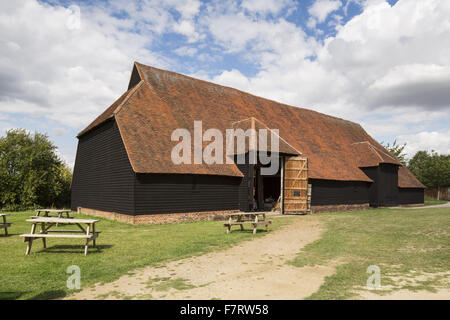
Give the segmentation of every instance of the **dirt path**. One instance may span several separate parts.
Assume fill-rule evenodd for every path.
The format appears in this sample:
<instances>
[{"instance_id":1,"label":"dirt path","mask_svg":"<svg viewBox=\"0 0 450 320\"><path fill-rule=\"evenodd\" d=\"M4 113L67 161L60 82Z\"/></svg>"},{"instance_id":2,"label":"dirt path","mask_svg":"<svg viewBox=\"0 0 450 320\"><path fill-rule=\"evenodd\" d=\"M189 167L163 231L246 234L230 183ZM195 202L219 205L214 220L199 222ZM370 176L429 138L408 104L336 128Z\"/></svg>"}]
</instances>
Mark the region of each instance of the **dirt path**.
<instances>
[{"instance_id":1,"label":"dirt path","mask_svg":"<svg viewBox=\"0 0 450 320\"><path fill-rule=\"evenodd\" d=\"M421 291L400 290L389 294L381 295L372 292L368 292L362 293L360 295L362 299L371 300L450 300L450 290L446 289L439 289L435 291L437 292Z\"/></svg>"},{"instance_id":2,"label":"dirt path","mask_svg":"<svg viewBox=\"0 0 450 320\"><path fill-rule=\"evenodd\" d=\"M151 267L135 270L133 275L123 276L114 282L85 289L78 293L68 297L68 299L172 299L301 299L307 297L319 289L325 277L335 272L334 266L321 266L300 268L288 265L285 262L295 257L298 252L306 245L318 239L322 230L318 219L313 216L295 217L292 223L255 240L247 241L224 251L213 252L208 254L171 262L162 267Z\"/></svg>"},{"instance_id":3,"label":"dirt path","mask_svg":"<svg viewBox=\"0 0 450 320\"><path fill-rule=\"evenodd\" d=\"M389 208L396 209L427 209L444 208L450 208L450 201L448 202L443 204L435 205L424 206L410 207L404 206L406 207L399 207L401 206L395 207L391 207Z\"/></svg>"}]
</instances>

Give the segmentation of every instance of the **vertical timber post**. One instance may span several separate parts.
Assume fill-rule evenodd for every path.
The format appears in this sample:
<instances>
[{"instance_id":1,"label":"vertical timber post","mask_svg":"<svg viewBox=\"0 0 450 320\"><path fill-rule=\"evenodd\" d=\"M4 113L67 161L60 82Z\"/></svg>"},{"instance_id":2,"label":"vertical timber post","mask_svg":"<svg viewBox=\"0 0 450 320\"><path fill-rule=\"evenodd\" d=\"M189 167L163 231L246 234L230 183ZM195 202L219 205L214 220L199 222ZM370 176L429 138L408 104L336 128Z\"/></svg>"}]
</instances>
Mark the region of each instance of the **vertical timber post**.
<instances>
[{"instance_id":1,"label":"vertical timber post","mask_svg":"<svg viewBox=\"0 0 450 320\"><path fill-rule=\"evenodd\" d=\"M281 214L284 214L284 188L285 182L284 175L284 164L285 160L284 156L281 156L281 167L280 171L281 179L280 178L281 184L281 193L280 191L281 198L281 202L280 206L281 210Z\"/></svg>"}]
</instances>

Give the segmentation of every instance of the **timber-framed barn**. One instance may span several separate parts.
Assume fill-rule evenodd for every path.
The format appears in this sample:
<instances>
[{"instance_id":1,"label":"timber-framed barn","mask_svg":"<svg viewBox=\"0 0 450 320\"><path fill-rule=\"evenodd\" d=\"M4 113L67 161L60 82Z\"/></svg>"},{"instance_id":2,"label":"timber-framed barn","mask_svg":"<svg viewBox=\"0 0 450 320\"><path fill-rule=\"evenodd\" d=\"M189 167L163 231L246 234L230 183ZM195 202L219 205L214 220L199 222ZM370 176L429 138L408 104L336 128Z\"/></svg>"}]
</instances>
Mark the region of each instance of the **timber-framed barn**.
<instances>
[{"instance_id":1,"label":"timber-framed barn","mask_svg":"<svg viewBox=\"0 0 450 320\"><path fill-rule=\"evenodd\" d=\"M267 210L276 207L284 213L346 210L370 207L424 204L424 186L392 155L368 134L359 124L303 108L290 106L227 87L137 63L133 67L127 91L90 124L78 134L78 144L72 184L72 209L97 215L110 216L137 223L181 221L206 218L235 211ZM278 128L279 144L278 157L280 165L276 173L266 176L261 174L262 164L248 161L249 147L245 151L246 163L204 164L174 164L170 154L177 142L171 140L172 132L181 127L193 132L195 121L202 121L203 129L216 128L223 131L235 127L273 130ZM234 159L239 156L236 152L228 156Z\"/></svg>"}]
</instances>

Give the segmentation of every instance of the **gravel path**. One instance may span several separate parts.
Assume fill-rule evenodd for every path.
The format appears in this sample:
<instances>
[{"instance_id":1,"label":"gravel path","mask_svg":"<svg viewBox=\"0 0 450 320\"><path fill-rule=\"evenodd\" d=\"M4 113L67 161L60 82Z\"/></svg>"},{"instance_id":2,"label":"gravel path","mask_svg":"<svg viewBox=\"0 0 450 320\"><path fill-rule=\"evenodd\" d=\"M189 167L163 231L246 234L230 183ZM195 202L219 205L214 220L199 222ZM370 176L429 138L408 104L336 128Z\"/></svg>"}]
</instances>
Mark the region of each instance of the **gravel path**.
<instances>
[{"instance_id":1,"label":"gravel path","mask_svg":"<svg viewBox=\"0 0 450 320\"><path fill-rule=\"evenodd\" d=\"M450 208L450 201L444 204L436 205L425 206L407 207L399 207L401 206L395 207L390 207L393 209L427 209L444 208Z\"/></svg>"},{"instance_id":2,"label":"gravel path","mask_svg":"<svg viewBox=\"0 0 450 320\"><path fill-rule=\"evenodd\" d=\"M68 299L176 299L304 299L319 289L326 276L332 275L335 271L335 266L320 266L300 268L288 265L286 261L293 259L304 246L320 238L322 230L317 217L309 215L293 218L293 222L263 237L244 242L227 250L213 252L203 255L170 262L161 267L148 267L143 269L135 270L133 275L126 275L111 283L99 284L66 298Z\"/></svg>"}]
</instances>

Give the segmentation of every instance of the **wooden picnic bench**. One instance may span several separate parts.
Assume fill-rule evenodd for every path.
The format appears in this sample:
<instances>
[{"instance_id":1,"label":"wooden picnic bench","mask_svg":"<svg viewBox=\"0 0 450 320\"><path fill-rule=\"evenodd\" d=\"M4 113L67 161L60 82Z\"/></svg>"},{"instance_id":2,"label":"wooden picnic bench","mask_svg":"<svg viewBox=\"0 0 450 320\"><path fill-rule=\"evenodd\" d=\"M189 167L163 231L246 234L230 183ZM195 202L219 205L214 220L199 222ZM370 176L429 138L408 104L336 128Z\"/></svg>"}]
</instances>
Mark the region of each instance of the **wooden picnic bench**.
<instances>
[{"instance_id":1,"label":"wooden picnic bench","mask_svg":"<svg viewBox=\"0 0 450 320\"><path fill-rule=\"evenodd\" d=\"M43 218L44 217L53 217L64 218L64 214L66 214L66 218L73 218L70 216L71 210L69 209L47 209L43 208L45 209L37 209L36 211L36 215L34 216L29 217L31 218L40 217L42 213Z\"/></svg>"},{"instance_id":2,"label":"wooden picnic bench","mask_svg":"<svg viewBox=\"0 0 450 320\"><path fill-rule=\"evenodd\" d=\"M228 222L223 225L227 228L227 234L231 231L231 227L239 225L241 230L244 230L244 225L249 224L253 226L253 234L256 234L257 228L259 226L265 226L267 232L269 225L273 222L266 219L266 214L262 212L263 213L237 213L228 215Z\"/></svg>"},{"instance_id":3,"label":"wooden picnic bench","mask_svg":"<svg viewBox=\"0 0 450 320\"><path fill-rule=\"evenodd\" d=\"M26 251L26 255L30 254L33 240L42 238L43 242L43 247L46 248L46 238L70 238L85 239L85 255L87 255L89 242L93 240L93 246L96 247L96 239L101 231L95 231L95 224L100 220L98 220L67 218L43 217L33 217L35 218L25 220L32 223L31 231L30 234L23 234L20 236L24 238L24 242L28 242ZM80 230L48 230L52 227L60 224L65 225L76 225ZM36 228L39 223L41 226L41 232L36 234ZM81 225L86 224L86 229ZM70 234L72 233L81 233L79 234Z\"/></svg>"},{"instance_id":4,"label":"wooden picnic bench","mask_svg":"<svg viewBox=\"0 0 450 320\"><path fill-rule=\"evenodd\" d=\"M0 214L0 218L1 216L2 220L0 220L0 229L5 229L5 236L8 236L8 233L7 228L11 226L11 223L8 223L6 220L6 216L8 215L4 214Z\"/></svg>"}]
</instances>

